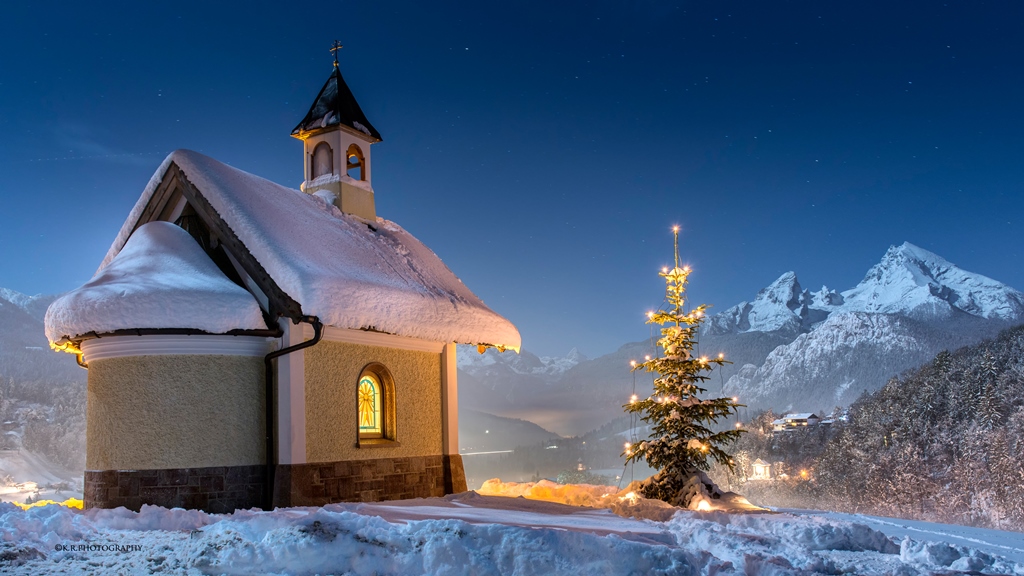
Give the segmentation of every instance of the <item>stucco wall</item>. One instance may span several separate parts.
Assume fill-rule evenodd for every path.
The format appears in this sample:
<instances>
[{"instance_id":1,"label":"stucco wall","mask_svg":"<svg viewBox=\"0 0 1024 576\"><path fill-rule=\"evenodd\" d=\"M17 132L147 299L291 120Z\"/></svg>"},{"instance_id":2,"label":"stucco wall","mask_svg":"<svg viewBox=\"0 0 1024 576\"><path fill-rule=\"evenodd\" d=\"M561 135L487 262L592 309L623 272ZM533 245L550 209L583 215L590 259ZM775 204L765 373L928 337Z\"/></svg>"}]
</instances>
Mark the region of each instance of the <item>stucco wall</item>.
<instances>
[{"instance_id":1,"label":"stucco wall","mask_svg":"<svg viewBox=\"0 0 1024 576\"><path fill-rule=\"evenodd\" d=\"M87 470L159 469L265 464L264 441L264 371L262 357L203 355L113 357L89 363L87 406Z\"/></svg>"},{"instance_id":2,"label":"stucco wall","mask_svg":"<svg viewBox=\"0 0 1024 576\"><path fill-rule=\"evenodd\" d=\"M307 461L311 463L385 458L440 455L442 451L440 354L326 341L305 350ZM359 375L365 366L372 362L377 362L387 367L394 379L396 410L396 438L400 446L357 447L357 425L356 388Z\"/></svg>"}]
</instances>

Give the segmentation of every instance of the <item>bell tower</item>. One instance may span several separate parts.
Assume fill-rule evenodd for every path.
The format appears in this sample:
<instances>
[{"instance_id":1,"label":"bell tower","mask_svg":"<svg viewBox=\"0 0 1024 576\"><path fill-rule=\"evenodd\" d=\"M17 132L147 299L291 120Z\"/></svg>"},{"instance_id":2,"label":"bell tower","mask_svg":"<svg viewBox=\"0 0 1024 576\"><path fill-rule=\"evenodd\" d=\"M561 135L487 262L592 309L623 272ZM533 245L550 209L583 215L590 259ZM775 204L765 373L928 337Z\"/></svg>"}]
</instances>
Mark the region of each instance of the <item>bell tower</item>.
<instances>
[{"instance_id":1,"label":"bell tower","mask_svg":"<svg viewBox=\"0 0 1024 576\"><path fill-rule=\"evenodd\" d=\"M335 205L344 213L372 221L376 218L372 180L371 145L383 139L367 119L341 75L338 62L338 52L342 46L336 40L331 49L334 55L334 69L317 96L305 118L292 130L292 136L304 142L304 180L300 188L304 192L318 196Z\"/></svg>"}]
</instances>

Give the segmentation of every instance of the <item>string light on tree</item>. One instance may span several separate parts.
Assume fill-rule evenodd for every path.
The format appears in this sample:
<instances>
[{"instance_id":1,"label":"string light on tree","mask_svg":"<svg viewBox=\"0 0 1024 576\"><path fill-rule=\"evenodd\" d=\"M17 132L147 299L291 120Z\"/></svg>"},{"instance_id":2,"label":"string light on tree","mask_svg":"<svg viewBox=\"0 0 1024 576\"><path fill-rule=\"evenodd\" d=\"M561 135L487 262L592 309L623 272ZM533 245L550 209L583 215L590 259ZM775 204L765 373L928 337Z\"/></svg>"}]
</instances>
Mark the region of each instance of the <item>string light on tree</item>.
<instances>
[{"instance_id":1,"label":"string light on tree","mask_svg":"<svg viewBox=\"0 0 1024 576\"><path fill-rule=\"evenodd\" d=\"M727 363L723 353L714 358L692 356L707 306L701 305L687 313L685 295L690 266L679 266L678 226L674 226L674 267L665 267L659 275L665 279L668 309L647 312L647 323L661 325L658 346L663 354L654 358L648 355L643 363L631 364L634 371L641 370L655 374L654 390L648 398L631 400L622 407L650 425L650 437L645 441L627 447L623 453L628 463L644 460L659 473L645 482L641 490L645 496L688 507L689 502L679 502L683 489L694 474L709 469L711 460L732 468L733 459L723 448L737 439L744 432L740 426L719 431L712 430L713 425L720 419L736 413L739 406L735 398L699 398L707 391L702 386L711 371Z\"/></svg>"}]
</instances>

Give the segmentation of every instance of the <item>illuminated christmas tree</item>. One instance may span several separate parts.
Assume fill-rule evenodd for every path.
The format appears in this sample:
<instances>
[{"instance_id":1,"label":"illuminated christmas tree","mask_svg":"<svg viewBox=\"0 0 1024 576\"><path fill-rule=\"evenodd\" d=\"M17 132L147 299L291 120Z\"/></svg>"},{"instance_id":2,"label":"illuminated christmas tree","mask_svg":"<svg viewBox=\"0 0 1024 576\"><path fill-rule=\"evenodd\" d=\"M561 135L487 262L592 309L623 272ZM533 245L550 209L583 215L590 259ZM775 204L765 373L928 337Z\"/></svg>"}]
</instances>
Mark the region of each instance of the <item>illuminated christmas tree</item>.
<instances>
[{"instance_id":1,"label":"illuminated christmas tree","mask_svg":"<svg viewBox=\"0 0 1024 576\"><path fill-rule=\"evenodd\" d=\"M660 499L675 505L697 508L700 500L716 497L717 489L702 471L709 470L711 459L732 469L733 459L723 448L738 439L742 431L730 428L716 431L712 428L718 420L736 412L739 405L731 398L702 399L698 396L707 392L702 386L713 369L726 363L721 354L714 358L696 355L695 351L700 327L705 318L706 304L686 311L685 293L690 267L679 265L678 227L674 227L675 256L673 269L664 268L660 274L665 280L668 309L648 313L648 323L661 325L659 344L662 354L634 366L633 370L642 370L656 374L653 393L643 400L634 396L624 409L651 425L650 438L636 445L627 444L623 455L627 457L627 463L643 460L660 472L643 483L640 489L644 497Z\"/></svg>"}]
</instances>

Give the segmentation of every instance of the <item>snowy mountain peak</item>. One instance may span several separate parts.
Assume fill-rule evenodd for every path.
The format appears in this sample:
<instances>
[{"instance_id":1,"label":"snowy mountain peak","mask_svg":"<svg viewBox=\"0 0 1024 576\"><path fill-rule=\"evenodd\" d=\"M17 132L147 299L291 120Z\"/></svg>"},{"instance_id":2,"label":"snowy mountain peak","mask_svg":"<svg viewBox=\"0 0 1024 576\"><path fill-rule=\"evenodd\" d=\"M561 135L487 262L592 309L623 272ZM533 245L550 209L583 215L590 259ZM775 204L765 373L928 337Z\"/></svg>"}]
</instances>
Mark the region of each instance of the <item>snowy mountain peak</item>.
<instances>
[{"instance_id":1,"label":"snowy mountain peak","mask_svg":"<svg viewBox=\"0 0 1024 576\"><path fill-rule=\"evenodd\" d=\"M767 287L759 291L754 301L755 305L762 303L766 305L778 307L780 305L784 306L792 311L797 310L801 305L802 290L795 272L790 271L785 273Z\"/></svg>"},{"instance_id":2,"label":"snowy mountain peak","mask_svg":"<svg viewBox=\"0 0 1024 576\"><path fill-rule=\"evenodd\" d=\"M934 279L934 271L946 270L957 267L940 256L905 241L901 246L891 246L883 256L881 261L870 269L861 283L886 279L911 279L918 285L923 285Z\"/></svg>"},{"instance_id":3,"label":"snowy mountain peak","mask_svg":"<svg viewBox=\"0 0 1024 576\"><path fill-rule=\"evenodd\" d=\"M581 362L586 361L587 357L580 352L576 348L572 348L565 357L539 357L523 349L519 354L501 353L489 348L483 354L479 354L475 347L460 345L457 357L457 362L459 369L475 374L498 371L522 375L529 375L545 377L560 375Z\"/></svg>"},{"instance_id":4,"label":"snowy mountain peak","mask_svg":"<svg viewBox=\"0 0 1024 576\"><path fill-rule=\"evenodd\" d=\"M16 291L6 288L0 288L0 298L9 302L23 309L32 299L32 297Z\"/></svg>"},{"instance_id":5,"label":"snowy mountain peak","mask_svg":"<svg viewBox=\"0 0 1024 576\"><path fill-rule=\"evenodd\" d=\"M982 318L1011 321L1024 320L1024 294L999 282L981 275L965 271L938 255L909 242L887 249L880 262L872 267L858 285L841 293L823 286L816 292L802 290L794 272L787 272L757 294L753 302L743 302L710 318L705 331L710 334L722 334L750 332L805 332L835 312L855 312L897 314L923 319L944 319L958 311Z\"/></svg>"},{"instance_id":6,"label":"snowy mountain peak","mask_svg":"<svg viewBox=\"0 0 1024 576\"><path fill-rule=\"evenodd\" d=\"M820 290L811 294L811 298L810 307L818 309L827 309L842 305L844 301L843 296L834 290L829 289L824 284Z\"/></svg>"},{"instance_id":7,"label":"snowy mountain peak","mask_svg":"<svg viewBox=\"0 0 1024 576\"><path fill-rule=\"evenodd\" d=\"M706 330L710 334L722 334L754 331L765 332L786 331L799 333L809 320L810 305L813 301L810 293L802 289L795 273L791 271L783 274L768 286L758 292L753 302L743 302L710 318Z\"/></svg>"},{"instance_id":8,"label":"snowy mountain peak","mask_svg":"<svg viewBox=\"0 0 1024 576\"><path fill-rule=\"evenodd\" d=\"M575 364L588 359L588 357L582 353L574 346L567 354L565 357L560 359Z\"/></svg>"},{"instance_id":9,"label":"snowy mountain peak","mask_svg":"<svg viewBox=\"0 0 1024 576\"><path fill-rule=\"evenodd\" d=\"M0 306L7 302L36 319L41 321L49 304L57 296L40 294L30 296L11 289L0 287Z\"/></svg>"},{"instance_id":10,"label":"snowy mountain peak","mask_svg":"<svg viewBox=\"0 0 1024 576\"><path fill-rule=\"evenodd\" d=\"M914 259L921 261L930 261L945 265L952 266L952 264L940 256L932 252L915 245L906 240L900 247L892 246L887 251L886 255L897 253L902 254Z\"/></svg>"},{"instance_id":11,"label":"snowy mountain peak","mask_svg":"<svg viewBox=\"0 0 1024 576\"><path fill-rule=\"evenodd\" d=\"M988 277L962 270L942 257L908 242L890 247L879 263L872 267L858 285L842 294L844 301L841 308L846 311L904 314L920 317L945 317L957 310L976 316L992 319L1017 320L1024 318L1024 294Z\"/></svg>"}]
</instances>

